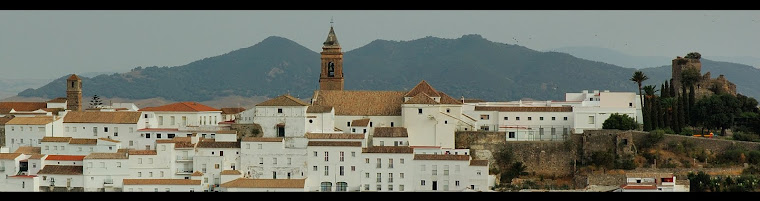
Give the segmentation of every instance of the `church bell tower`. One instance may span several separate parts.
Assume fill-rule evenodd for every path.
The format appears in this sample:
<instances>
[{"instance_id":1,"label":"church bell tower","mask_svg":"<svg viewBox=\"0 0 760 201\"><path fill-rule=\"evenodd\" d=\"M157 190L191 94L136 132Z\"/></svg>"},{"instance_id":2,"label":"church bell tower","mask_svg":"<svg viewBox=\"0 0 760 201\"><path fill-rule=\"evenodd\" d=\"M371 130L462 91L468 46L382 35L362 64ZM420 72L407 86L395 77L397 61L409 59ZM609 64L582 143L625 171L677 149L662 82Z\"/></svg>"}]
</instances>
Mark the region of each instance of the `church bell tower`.
<instances>
[{"instance_id":1,"label":"church bell tower","mask_svg":"<svg viewBox=\"0 0 760 201\"><path fill-rule=\"evenodd\" d=\"M76 74L72 74L66 81L67 89L66 91L67 95L67 110L76 111L82 111L82 81Z\"/></svg>"},{"instance_id":2,"label":"church bell tower","mask_svg":"<svg viewBox=\"0 0 760 201\"><path fill-rule=\"evenodd\" d=\"M344 86L343 72L342 68L343 60L343 54L334 31L333 27L331 26L328 36L326 40L323 44L321 55L321 70L319 82L320 90L343 90Z\"/></svg>"}]
</instances>

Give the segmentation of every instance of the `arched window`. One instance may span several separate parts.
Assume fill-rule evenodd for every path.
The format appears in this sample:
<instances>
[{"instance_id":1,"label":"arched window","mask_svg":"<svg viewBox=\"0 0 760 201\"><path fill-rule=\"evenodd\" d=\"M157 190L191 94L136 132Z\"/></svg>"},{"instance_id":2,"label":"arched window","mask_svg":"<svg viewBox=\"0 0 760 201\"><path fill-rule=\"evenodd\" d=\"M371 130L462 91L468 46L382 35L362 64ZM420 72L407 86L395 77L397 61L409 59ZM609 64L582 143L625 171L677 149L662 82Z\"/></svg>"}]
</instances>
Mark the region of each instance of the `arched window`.
<instances>
[{"instance_id":1,"label":"arched window","mask_svg":"<svg viewBox=\"0 0 760 201\"><path fill-rule=\"evenodd\" d=\"M332 183L330 182L322 182L321 185L321 192L329 192L331 191Z\"/></svg>"},{"instance_id":2,"label":"arched window","mask_svg":"<svg viewBox=\"0 0 760 201\"><path fill-rule=\"evenodd\" d=\"M337 182L336 185L336 191L340 192L344 192L347 191L347 186L348 186L346 182Z\"/></svg>"},{"instance_id":3,"label":"arched window","mask_svg":"<svg viewBox=\"0 0 760 201\"><path fill-rule=\"evenodd\" d=\"M328 67L328 77L333 77L335 76L334 67L334 63L332 62L328 62L327 69Z\"/></svg>"}]
</instances>

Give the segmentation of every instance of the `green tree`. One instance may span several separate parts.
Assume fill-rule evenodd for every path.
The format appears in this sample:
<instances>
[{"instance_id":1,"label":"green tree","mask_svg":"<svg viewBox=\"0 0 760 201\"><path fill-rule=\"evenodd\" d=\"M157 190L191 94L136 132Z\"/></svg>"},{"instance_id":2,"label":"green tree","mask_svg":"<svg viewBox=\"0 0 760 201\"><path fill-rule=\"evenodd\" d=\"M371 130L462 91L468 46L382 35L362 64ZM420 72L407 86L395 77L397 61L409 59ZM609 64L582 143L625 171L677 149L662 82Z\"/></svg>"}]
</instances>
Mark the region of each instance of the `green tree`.
<instances>
[{"instance_id":1,"label":"green tree","mask_svg":"<svg viewBox=\"0 0 760 201\"><path fill-rule=\"evenodd\" d=\"M684 119L685 121L683 127L687 124L692 125L691 116L691 109L693 105L693 100L691 100L694 95L694 86L701 78L700 72L695 68L685 68L681 73L681 88L682 92L681 95L684 106ZM692 94L687 94L687 88L689 88Z\"/></svg>"},{"instance_id":2,"label":"green tree","mask_svg":"<svg viewBox=\"0 0 760 201\"><path fill-rule=\"evenodd\" d=\"M98 95L95 95L91 98L90 103L90 107L88 108L98 108L102 105L102 101Z\"/></svg>"},{"instance_id":3,"label":"green tree","mask_svg":"<svg viewBox=\"0 0 760 201\"><path fill-rule=\"evenodd\" d=\"M686 118L684 102L685 98L683 96L679 96L678 99L677 104L678 102L678 118L678 122L675 129L674 129L677 133L681 133L682 129L686 124Z\"/></svg>"},{"instance_id":4,"label":"green tree","mask_svg":"<svg viewBox=\"0 0 760 201\"><path fill-rule=\"evenodd\" d=\"M644 131L649 131L655 128L655 124L656 120L654 115L656 112L653 108L654 103L653 103L656 97L655 93L657 91L655 86L651 85L648 85L643 87L643 89L645 93L644 98L645 96L644 106L642 110L643 120L644 127L643 128Z\"/></svg>"},{"instance_id":5,"label":"green tree","mask_svg":"<svg viewBox=\"0 0 760 201\"><path fill-rule=\"evenodd\" d=\"M603 129L610 129L629 130L633 130L637 129L639 125L638 124L635 119L634 119L626 114L622 114L614 113L610 115L610 117L603 122Z\"/></svg>"},{"instance_id":6,"label":"green tree","mask_svg":"<svg viewBox=\"0 0 760 201\"><path fill-rule=\"evenodd\" d=\"M709 175L708 175L702 171L700 171L697 173L690 172L687 176L690 182L690 192L708 192L709 187L712 180Z\"/></svg>"},{"instance_id":7,"label":"green tree","mask_svg":"<svg viewBox=\"0 0 760 201\"><path fill-rule=\"evenodd\" d=\"M650 79L641 71L635 71L630 80L637 83L638 85L639 93L640 97L641 107L643 110L644 104L642 90L642 82L648 79Z\"/></svg>"},{"instance_id":8,"label":"green tree","mask_svg":"<svg viewBox=\"0 0 760 201\"><path fill-rule=\"evenodd\" d=\"M692 126L695 126L696 122L694 120L694 112L693 112L696 99L695 95L694 86L695 85L691 85L690 88L690 90L688 98L688 109L689 107L688 115L690 115L688 124Z\"/></svg>"},{"instance_id":9,"label":"green tree","mask_svg":"<svg viewBox=\"0 0 760 201\"><path fill-rule=\"evenodd\" d=\"M697 119L700 124L709 129L721 129L721 135L725 135L725 130L733 126L734 117L740 113L740 104L737 98L729 94L719 94L717 95L712 95L701 99L695 104L696 111L695 109Z\"/></svg>"},{"instance_id":10,"label":"green tree","mask_svg":"<svg viewBox=\"0 0 760 201\"><path fill-rule=\"evenodd\" d=\"M664 120L664 124L663 128L668 128L672 129L673 127L673 113L672 115L674 108L674 98L670 97L666 97L668 98L663 98L660 105L661 109L663 112Z\"/></svg>"},{"instance_id":11,"label":"green tree","mask_svg":"<svg viewBox=\"0 0 760 201\"><path fill-rule=\"evenodd\" d=\"M505 175L507 176L503 177L505 176L501 177L507 179L507 181L511 181L512 179L517 178L520 176L526 175L528 174L526 171L527 167L521 162L513 162L509 167Z\"/></svg>"}]
</instances>

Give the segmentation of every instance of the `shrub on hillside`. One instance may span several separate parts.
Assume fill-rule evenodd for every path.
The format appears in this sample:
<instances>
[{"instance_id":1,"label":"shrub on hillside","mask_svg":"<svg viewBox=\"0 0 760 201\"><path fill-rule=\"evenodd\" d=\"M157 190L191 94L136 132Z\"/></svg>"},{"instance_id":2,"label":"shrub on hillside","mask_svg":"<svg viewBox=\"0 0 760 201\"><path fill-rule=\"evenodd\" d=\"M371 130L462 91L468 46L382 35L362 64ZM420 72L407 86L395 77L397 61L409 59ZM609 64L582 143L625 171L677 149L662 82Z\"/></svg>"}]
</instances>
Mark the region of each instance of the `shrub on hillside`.
<instances>
[{"instance_id":1,"label":"shrub on hillside","mask_svg":"<svg viewBox=\"0 0 760 201\"><path fill-rule=\"evenodd\" d=\"M614 113L610 115L610 117L603 122L603 129L609 129L630 130L636 130L639 126L635 119L634 119L626 114L622 114Z\"/></svg>"}]
</instances>

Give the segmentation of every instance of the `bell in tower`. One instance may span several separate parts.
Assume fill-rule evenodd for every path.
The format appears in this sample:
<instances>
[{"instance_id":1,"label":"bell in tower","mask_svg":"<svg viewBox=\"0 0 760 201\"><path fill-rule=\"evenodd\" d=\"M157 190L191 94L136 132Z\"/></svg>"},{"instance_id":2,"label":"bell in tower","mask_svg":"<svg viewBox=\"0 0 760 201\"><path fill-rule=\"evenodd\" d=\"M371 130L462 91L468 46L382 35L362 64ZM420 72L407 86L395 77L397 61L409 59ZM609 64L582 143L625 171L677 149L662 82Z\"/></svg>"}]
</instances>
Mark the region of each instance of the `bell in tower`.
<instances>
[{"instance_id":1,"label":"bell in tower","mask_svg":"<svg viewBox=\"0 0 760 201\"><path fill-rule=\"evenodd\" d=\"M323 44L321 55L321 70L319 82L320 84L320 90L343 90L344 87L343 70L342 66L343 62L341 48L339 44L333 27L331 26L326 40Z\"/></svg>"}]
</instances>

